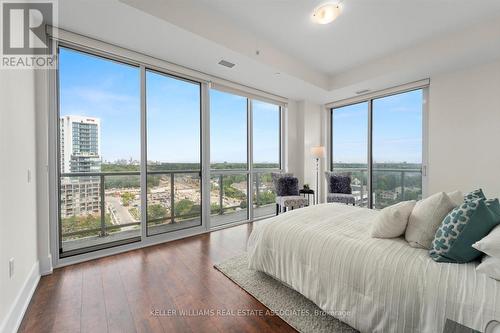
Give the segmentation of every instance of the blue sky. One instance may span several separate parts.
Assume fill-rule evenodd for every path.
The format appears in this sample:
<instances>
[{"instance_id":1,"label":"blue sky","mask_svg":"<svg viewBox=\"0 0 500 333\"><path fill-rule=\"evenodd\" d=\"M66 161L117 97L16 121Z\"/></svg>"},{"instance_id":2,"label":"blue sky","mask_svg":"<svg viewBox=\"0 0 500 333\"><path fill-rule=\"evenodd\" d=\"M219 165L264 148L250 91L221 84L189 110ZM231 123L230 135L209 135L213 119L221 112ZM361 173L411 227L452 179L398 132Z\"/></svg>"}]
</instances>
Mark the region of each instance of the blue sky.
<instances>
[{"instance_id":1,"label":"blue sky","mask_svg":"<svg viewBox=\"0 0 500 333\"><path fill-rule=\"evenodd\" d=\"M375 163L396 162L421 163L422 157L422 89L373 100L373 158ZM367 163L367 141L368 103L361 103L333 110L333 159L335 163Z\"/></svg>"},{"instance_id":2,"label":"blue sky","mask_svg":"<svg viewBox=\"0 0 500 333\"><path fill-rule=\"evenodd\" d=\"M103 159L107 161L114 161L118 159L140 159L140 76L138 68L98 58L67 49L60 48L60 115L82 115L101 118L101 151ZM167 162L200 162L200 88L198 84L177 79L153 72L147 72L146 80L147 92L146 96L147 106L148 160ZM246 99L242 97L211 90L211 162L246 162ZM254 162L277 162L279 153L279 108L275 105L254 101Z\"/></svg>"}]
</instances>

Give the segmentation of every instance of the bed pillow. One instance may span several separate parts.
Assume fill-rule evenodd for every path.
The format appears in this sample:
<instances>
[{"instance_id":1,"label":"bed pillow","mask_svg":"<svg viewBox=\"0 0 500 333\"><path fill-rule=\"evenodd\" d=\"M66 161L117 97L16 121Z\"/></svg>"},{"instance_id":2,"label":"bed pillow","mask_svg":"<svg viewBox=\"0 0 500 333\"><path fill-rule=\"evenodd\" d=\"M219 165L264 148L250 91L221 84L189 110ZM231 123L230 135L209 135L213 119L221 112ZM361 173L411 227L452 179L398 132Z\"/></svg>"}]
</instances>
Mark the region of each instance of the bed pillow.
<instances>
[{"instance_id":1,"label":"bed pillow","mask_svg":"<svg viewBox=\"0 0 500 333\"><path fill-rule=\"evenodd\" d=\"M477 266L476 271L483 273L496 280L500 280L500 258L496 258L489 256L485 256L480 264Z\"/></svg>"},{"instance_id":2,"label":"bed pillow","mask_svg":"<svg viewBox=\"0 0 500 333\"><path fill-rule=\"evenodd\" d=\"M465 201L469 201L479 199L486 199L486 197L483 192L482 189L478 189L464 195L464 199Z\"/></svg>"},{"instance_id":3,"label":"bed pillow","mask_svg":"<svg viewBox=\"0 0 500 333\"><path fill-rule=\"evenodd\" d=\"M279 196L295 196L299 195L298 179L295 177L284 176L286 177L281 177L277 180L277 184L276 195Z\"/></svg>"},{"instance_id":4,"label":"bed pillow","mask_svg":"<svg viewBox=\"0 0 500 333\"><path fill-rule=\"evenodd\" d=\"M436 232L445 217L455 206L446 193L442 192L433 195L427 198L417 202L410 215L405 235L405 238L412 247L430 249Z\"/></svg>"},{"instance_id":5,"label":"bed pillow","mask_svg":"<svg viewBox=\"0 0 500 333\"><path fill-rule=\"evenodd\" d=\"M499 222L492 211L486 205L484 199L475 199L464 203L449 213L443 221L436 233L432 248L429 253L432 259L438 262L465 263L472 261L480 257L482 253L471 246L471 245L485 237Z\"/></svg>"},{"instance_id":6,"label":"bed pillow","mask_svg":"<svg viewBox=\"0 0 500 333\"><path fill-rule=\"evenodd\" d=\"M490 256L500 259L500 226L495 227L488 235L472 245L476 249Z\"/></svg>"},{"instance_id":7,"label":"bed pillow","mask_svg":"<svg viewBox=\"0 0 500 333\"><path fill-rule=\"evenodd\" d=\"M371 232L371 236L375 238L394 238L399 237L405 233L409 217L417 201L404 201L382 209L373 221Z\"/></svg>"},{"instance_id":8,"label":"bed pillow","mask_svg":"<svg viewBox=\"0 0 500 333\"><path fill-rule=\"evenodd\" d=\"M454 203L455 207L461 205L464 201L464 195L461 191L457 190L456 191L450 192L447 193L448 196L453 203Z\"/></svg>"}]
</instances>

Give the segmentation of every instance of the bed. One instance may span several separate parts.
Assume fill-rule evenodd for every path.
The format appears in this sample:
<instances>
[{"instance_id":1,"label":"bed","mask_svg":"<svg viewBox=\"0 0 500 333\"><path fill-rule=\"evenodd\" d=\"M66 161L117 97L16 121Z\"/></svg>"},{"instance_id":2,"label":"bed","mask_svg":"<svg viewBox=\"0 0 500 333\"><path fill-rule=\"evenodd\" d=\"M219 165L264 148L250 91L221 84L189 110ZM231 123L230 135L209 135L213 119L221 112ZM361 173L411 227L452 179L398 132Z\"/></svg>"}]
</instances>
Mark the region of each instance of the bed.
<instances>
[{"instance_id":1,"label":"bed","mask_svg":"<svg viewBox=\"0 0 500 333\"><path fill-rule=\"evenodd\" d=\"M249 268L261 271L281 281L311 300L323 310L362 332L442 332L447 318L476 330L483 331L488 321L500 318L500 282L475 271L476 263L462 264L437 263L430 259L427 250L411 248L404 239L374 239L369 236L370 224L378 211L339 204L321 204L300 209L260 222L255 227L248 244Z\"/></svg>"}]
</instances>

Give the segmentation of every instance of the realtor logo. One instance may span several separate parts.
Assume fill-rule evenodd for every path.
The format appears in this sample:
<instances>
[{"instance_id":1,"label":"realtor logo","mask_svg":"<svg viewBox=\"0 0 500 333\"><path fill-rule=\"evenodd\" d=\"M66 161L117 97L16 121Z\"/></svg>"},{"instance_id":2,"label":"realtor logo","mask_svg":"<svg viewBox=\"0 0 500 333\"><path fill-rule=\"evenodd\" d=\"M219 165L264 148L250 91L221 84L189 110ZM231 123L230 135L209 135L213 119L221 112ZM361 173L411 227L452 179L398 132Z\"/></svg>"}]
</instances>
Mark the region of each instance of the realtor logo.
<instances>
[{"instance_id":1,"label":"realtor logo","mask_svg":"<svg viewBox=\"0 0 500 333\"><path fill-rule=\"evenodd\" d=\"M54 64L54 53L49 41L46 31L46 26L49 24L53 25L56 17L54 13L55 9L55 1L46 0L44 1L23 1L1 0L2 18L1 32L2 42L2 56L0 68L52 68Z\"/></svg>"}]
</instances>

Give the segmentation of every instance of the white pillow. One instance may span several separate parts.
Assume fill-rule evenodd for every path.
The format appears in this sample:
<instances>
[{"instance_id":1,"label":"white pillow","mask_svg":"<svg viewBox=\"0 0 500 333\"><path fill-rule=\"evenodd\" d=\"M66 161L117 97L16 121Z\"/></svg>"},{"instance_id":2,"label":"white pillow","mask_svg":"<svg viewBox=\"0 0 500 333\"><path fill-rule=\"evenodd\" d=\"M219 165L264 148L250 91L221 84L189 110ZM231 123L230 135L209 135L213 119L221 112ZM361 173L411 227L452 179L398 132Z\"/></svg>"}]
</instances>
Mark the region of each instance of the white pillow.
<instances>
[{"instance_id":1,"label":"white pillow","mask_svg":"<svg viewBox=\"0 0 500 333\"><path fill-rule=\"evenodd\" d=\"M450 211L456 207L446 193L442 192L433 195L427 198L417 202L409 218L408 224L405 235L405 239L409 242L410 246L420 248L430 249L436 232L443 220Z\"/></svg>"},{"instance_id":2,"label":"white pillow","mask_svg":"<svg viewBox=\"0 0 500 333\"><path fill-rule=\"evenodd\" d=\"M471 246L481 252L488 254L487 255L495 258L500 259L500 225L498 225L485 237L480 240Z\"/></svg>"},{"instance_id":3,"label":"white pillow","mask_svg":"<svg viewBox=\"0 0 500 333\"><path fill-rule=\"evenodd\" d=\"M464 194L459 190L455 190L457 191L449 192L447 194L450 199L455 205L456 207L464 203Z\"/></svg>"},{"instance_id":4,"label":"white pillow","mask_svg":"<svg viewBox=\"0 0 500 333\"><path fill-rule=\"evenodd\" d=\"M478 265L476 269L477 271L483 273L496 280L500 280L500 259L489 256L485 256L482 261L481 264Z\"/></svg>"},{"instance_id":5,"label":"white pillow","mask_svg":"<svg viewBox=\"0 0 500 333\"><path fill-rule=\"evenodd\" d=\"M374 220L372 225L371 236L375 238L394 238L399 237L404 234L408 223L408 219L417 201L404 201L382 209Z\"/></svg>"}]
</instances>

